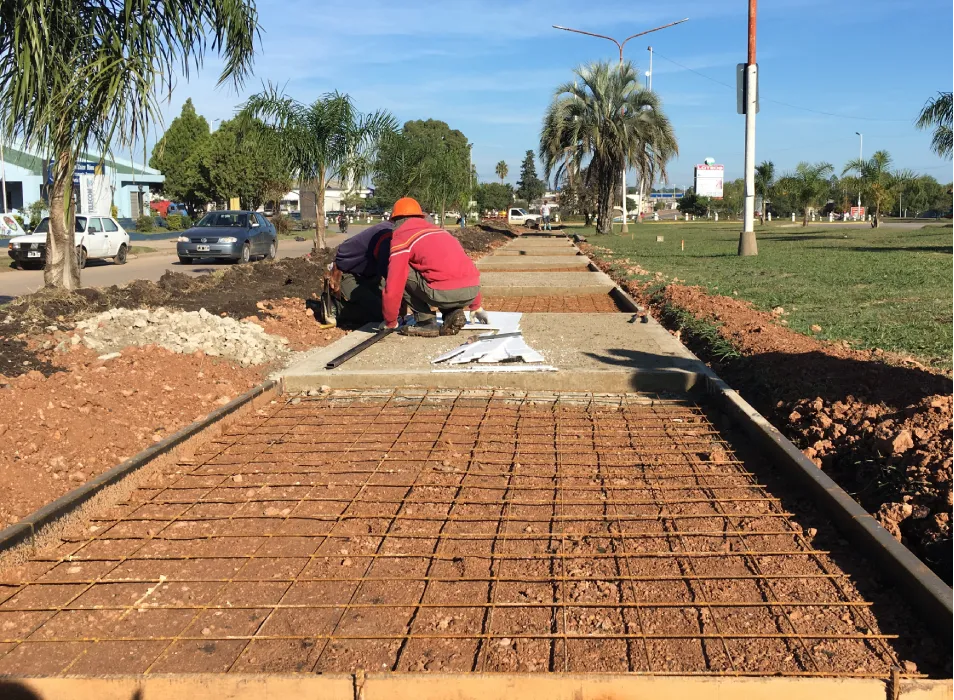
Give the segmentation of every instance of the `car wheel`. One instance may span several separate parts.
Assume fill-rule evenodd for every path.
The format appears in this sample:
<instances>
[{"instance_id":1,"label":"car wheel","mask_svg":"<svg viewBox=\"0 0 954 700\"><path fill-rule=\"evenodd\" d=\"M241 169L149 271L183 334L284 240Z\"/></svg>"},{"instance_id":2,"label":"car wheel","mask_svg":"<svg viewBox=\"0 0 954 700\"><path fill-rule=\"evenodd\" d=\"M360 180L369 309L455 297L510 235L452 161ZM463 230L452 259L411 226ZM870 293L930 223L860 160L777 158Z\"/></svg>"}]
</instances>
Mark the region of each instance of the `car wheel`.
<instances>
[{"instance_id":1,"label":"car wheel","mask_svg":"<svg viewBox=\"0 0 954 700\"><path fill-rule=\"evenodd\" d=\"M277 240L271 242L269 249L268 256L267 254L267 259L271 260L275 260L277 256Z\"/></svg>"},{"instance_id":2,"label":"car wheel","mask_svg":"<svg viewBox=\"0 0 954 700\"><path fill-rule=\"evenodd\" d=\"M77 267L81 270L85 268L88 259L88 255L86 249L81 246L76 248L77 260Z\"/></svg>"},{"instance_id":3,"label":"car wheel","mask_svg":"<svg viewBox=\"0 0 954 700\"><path fill-rule=\"evenodd\" d=\"M193 262L193 258L190 257L180 256L179 257L180 264L187 265L191 265Z\"/></svg>"},{"instance_id":4,"label":"car wheel","mask_svg":"<svg viewBox=\"0 0 954 700\"><path fill-rule=\"evenodd\" d=\"M251 250L250 245L247 241L243 246L241 253L241 256L238 261L241 265L249 262L251 258Z\"/></svg>"},{"instance_id":5,"label":"car wheel","mask_svg":"<svg viewBox=\"0 0 954 700\"><path fill-rule=\"evenodd\" d=\"M119 249L114 259L114 263L118 265L122 265L126 264L128 255L128 248L126 244L122 244Z\"/></svg>"}]
</instances>

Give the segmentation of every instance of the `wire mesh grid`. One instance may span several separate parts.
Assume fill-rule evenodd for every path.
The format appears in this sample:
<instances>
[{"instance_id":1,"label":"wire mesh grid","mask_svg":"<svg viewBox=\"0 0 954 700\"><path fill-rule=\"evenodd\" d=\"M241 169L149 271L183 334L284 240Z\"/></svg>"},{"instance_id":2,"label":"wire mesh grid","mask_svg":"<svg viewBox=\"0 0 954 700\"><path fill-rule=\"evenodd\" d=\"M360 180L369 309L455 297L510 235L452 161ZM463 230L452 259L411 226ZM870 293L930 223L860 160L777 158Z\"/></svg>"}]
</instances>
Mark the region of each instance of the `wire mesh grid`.
<instances>
[{"instance_id":1,"label":"wire mesh grid","mask_svg":"<svg viewBox=\"0 0 954 700\"><path fill-rule=\"evenodd\" d=\"M470 390L380 391L337 391L325 398L293 398L267 407L131 494L127 500L92 519L84 531L0 579L0 673L98 673L308 671L578 671L740 675L750 674L887 677L897 662L889 641L846 575L809 541L779 502L735 456L696 405L640 395L558 394Z\"/></svg>"}]
</instances>

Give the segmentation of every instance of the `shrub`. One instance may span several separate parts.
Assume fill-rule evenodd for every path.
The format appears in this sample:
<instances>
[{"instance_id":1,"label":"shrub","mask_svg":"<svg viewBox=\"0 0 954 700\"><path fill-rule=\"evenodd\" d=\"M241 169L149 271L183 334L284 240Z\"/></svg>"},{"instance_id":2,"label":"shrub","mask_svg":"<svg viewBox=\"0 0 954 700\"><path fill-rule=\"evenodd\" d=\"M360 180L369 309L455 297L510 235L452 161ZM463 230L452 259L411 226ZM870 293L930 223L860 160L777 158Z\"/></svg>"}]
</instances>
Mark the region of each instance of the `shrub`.
<instances>
[{"instance_id":1,"label":"shrub","mask_svg":"<svg viewBox=\"0 0 954 700\"><path fill-rule=\"evenodd\" d=\"M43 212L46 207L46 203L42 200L36 200L28 206L28 209L30 216L29 226L31 231L40 223L43 217Z\"/></svg>"},{"instance_id":2,"label":"shrub","mask_svg":"<svg viewBox=\"0 0 954 700\"><path fill-rule=\"evenodd\" d=\"M150 233L154 231L154 223L151 217L146 215L141 215L136 221L136 231L140 233Z\"/></svg>"},{"instance_id":3,"label":"shrub","mask_svg":"<svg viewBox=\"0 0 954 700\"><path fill-rule=\"evenodd\" d=\"M287 234L294 229L295 221L287 216L279 214L271 218L271 222L274 226L278 235L282 235Z\"/></svg>"},{"instance_id":4,"label":"shrub","mask_svg":"<svg viewBox=\"0 0 954 700\"><path fill-rule=\"evenodd\" d=\"M166 217L166 223L167 227L170 232L176 232L184 230L187 226L185 222L186 217L178 214L172 214Z\"/></svg>"}]
</instances>

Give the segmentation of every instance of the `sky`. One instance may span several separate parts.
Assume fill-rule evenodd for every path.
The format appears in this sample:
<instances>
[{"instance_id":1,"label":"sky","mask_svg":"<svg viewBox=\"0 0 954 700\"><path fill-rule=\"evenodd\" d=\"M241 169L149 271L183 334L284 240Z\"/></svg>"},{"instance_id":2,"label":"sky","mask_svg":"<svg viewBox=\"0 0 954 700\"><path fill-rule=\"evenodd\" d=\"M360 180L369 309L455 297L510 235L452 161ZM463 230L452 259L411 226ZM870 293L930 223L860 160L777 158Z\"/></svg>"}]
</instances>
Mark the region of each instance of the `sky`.
<instances>
[{"instance_id":1,"label":"sky","mask_svg":"<svg viewBox=\"0 0 954 700\"><path fill-rule=\"evenodd\" d=\"M188 96L209 121L231 118L239 102L271 80L293 97L307 103L332 90L348 93L362 112L387 109L400 121L434 118L462 131L473 144L473 158L481 181L494 180L496 162L507 161L510 182L516 182L525 151L537 148L541 118L559 83L572 79L573 68L598 60L618 60L618 49L607 41L553 29L553 23L620 38L686 17L686 23L628 42L624 53L644 74L649 68L649 45L653 46L652 84L674 126L681 154L669 165L669 183L691 187L693 166L709 157L726 166L727 180L743 175L744 117L736 113L735 65L746 60L747 12L746 0L677 0L668 3L607 0L585 3L572 0L364 0L358 4L336 0L257 0L262 34L252 76L239 88L215 85L222 64L213 54L189 81L179 80L166 109L166 124L177 115ZM846 160L858 157L861 131L865 157L882 148L891 154L895 166L930 174L947 183L952 179L951 164L930 152L930 135L913 127L918 113L927 98L952 89L952 6L950 0L762 0L758 20L758 60L760 75L760 111L757 117L756 161L773 160L780 175L802 161L829 161L839 174Z\"/></svg>"}]
</instances>

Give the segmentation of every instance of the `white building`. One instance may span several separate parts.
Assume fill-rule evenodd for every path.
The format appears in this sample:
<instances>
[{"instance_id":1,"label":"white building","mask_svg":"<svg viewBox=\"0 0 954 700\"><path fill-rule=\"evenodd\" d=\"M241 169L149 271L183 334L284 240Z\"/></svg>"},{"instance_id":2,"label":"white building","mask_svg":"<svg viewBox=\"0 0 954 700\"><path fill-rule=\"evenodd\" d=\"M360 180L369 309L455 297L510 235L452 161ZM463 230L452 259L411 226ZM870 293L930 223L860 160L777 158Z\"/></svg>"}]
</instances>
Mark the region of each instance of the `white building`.
<instances>
[{"instance_id":1,"label":"white building","mask_svg":"<svg viewBox=\"0 0 954 700\"><path fill-rule=\"evenodd\" d=\"M164 180L164 176L157 170L120 158L111 157L105 158L84 152L77 164L74 186L78 183L78 174L85 173L101 172L107 176L112 190L112 204L117 208L117 217L137 218L144 210L148 210L148 203L152 195ZM36 152L21 147L4 144L2 166L6 187L7 209L26 210L31 203L40 200L46 201L47 186L49 182L49 161Z\"/></svg>"}]
</instances>

